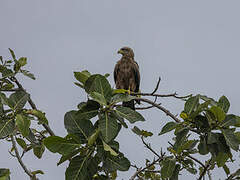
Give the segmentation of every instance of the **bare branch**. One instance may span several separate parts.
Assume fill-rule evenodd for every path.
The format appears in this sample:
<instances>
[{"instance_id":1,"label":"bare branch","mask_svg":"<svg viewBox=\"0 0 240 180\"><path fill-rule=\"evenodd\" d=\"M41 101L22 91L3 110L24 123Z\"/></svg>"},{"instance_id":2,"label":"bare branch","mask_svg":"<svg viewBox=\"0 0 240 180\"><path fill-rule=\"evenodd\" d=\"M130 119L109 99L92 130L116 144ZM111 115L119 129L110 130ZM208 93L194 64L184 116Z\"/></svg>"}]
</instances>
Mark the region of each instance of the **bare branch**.
<instances>
[{"instance_id":1,"label":"bare branch","mask_svg":"<svg viewBox=\"0 0 240 180\"><path fill-rule=\"evenodd\" d=\"M48 132L51 136L55 136L55 134L50 127L46 124L42 124L43 126ZM23 87L15 77L14 78L13 76L12 81L16 83L19 89L25 92L27 91L23 88ZM36 105L34 103L30 97L29 98L28 102L32 108L33 109L37 109Z\"/></svg>"},{"instance_id":2,"label":"bare branch","mask_svg":"<svg viewBox=\"0 0 240 180\"><path fill-rule=\"evenodd\" d=\"M180 119L179 119L168 110L160 105L155 103L150 100L143 98L139 98L137 97L134 99L139 100L145 102L152 105L153 106L159 109L164 112L167 116L169 116L175 121L179 123L181 122Z\"/></svg>"},{"instance_id":3,"label":"bare branch","mask_svg":"<svg viewBox=\"0 0 240 180\"><path fill-rule=\"evenodd\" d=\"M158 90L161 79L161 77L159 77L157 84L153 92L151 93L152 95Z\"/></svg>"},{"instance_id":4,"label":"bare branch","mask_svg":"<svg viewBox=\"0 0 240 180\"><path fill-rule=\"evenodd\" d=\"M30 170L28 170L26 166L23 162L18 151L15 140L13 136L14 135L11 135L11 139L12 143L16 156L18 160L18 161L25 172L30 178L31 179L36 179L36 177L32 174Z\"/></svg>"},{"instance_id":5,"label":"bare branch","mask_svg":"<svg viewBox=\"0 0 240 180\"><path fill-rule=\"evenodd\" d=\"M151 146L144 141L144 137L142 135L141 139L143 143L146 147L147 148L154 154L159 158L161 158L161 156L152 149Z\"/></svg>"}]
</instances>

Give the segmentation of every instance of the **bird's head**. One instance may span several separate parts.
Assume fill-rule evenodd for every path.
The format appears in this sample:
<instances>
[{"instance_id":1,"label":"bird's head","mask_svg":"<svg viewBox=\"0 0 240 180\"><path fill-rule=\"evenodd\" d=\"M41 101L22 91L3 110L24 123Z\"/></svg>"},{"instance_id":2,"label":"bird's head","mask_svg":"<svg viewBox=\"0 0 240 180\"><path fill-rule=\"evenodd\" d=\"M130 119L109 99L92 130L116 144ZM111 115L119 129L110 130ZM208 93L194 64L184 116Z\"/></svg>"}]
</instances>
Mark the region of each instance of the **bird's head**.
<instances>
[{"instance_id":1,"label":"bird's head","mask_svg":"<svg viewBox=\"0 0 240 180\"><path fill-rule=\"evenodd\" d=\"M132 49L128 47L125 47L121 48L118 52L120 55L121 53L123 57L127 57L134 58L134 53Z\"/></svg>"}]
</instances>

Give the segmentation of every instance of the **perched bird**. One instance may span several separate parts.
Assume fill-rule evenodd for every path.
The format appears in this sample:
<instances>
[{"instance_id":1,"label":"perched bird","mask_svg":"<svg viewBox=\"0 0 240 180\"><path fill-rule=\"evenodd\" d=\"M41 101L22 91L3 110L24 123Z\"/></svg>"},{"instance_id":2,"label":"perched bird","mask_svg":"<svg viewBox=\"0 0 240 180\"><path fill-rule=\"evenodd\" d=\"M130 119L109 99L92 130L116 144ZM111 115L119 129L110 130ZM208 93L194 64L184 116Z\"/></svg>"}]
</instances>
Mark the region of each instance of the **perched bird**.
<instances>
[{"instance_id":1,"label":"perched bird","mask_svg":"<svg viewBox=\"0 0 240 180\"><path fill-rule=\"evenodd\" d=\"M115 66L114 71L114 79L116 86L117 89L122 89L129 90L132 92L139 92L140 80L140 78L139 67L137 63L134 59L134 53L132 49L128 47L123 47L117 52L120 54L122 54L122 56ZM130 100L132 101L124 102L123 101L123 106L126 107L128 107L134 110L135 110L134 100Z\"/></svg>"}]
</instances>

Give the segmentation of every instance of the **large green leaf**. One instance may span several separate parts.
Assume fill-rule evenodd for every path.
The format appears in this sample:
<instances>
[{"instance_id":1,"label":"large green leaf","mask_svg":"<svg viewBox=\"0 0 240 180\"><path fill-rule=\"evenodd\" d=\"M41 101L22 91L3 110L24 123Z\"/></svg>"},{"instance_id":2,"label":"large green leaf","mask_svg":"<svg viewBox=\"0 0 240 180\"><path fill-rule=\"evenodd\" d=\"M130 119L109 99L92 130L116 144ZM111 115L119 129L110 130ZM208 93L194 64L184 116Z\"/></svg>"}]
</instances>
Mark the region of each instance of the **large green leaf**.
<instances>
[{"instance_id":1,"label":"large green leaf","mask_svg":"<svg viewBox=\"0 0 240 180\"><path fill-rule=\"evenodd\" d=\"M28 100L29 100L29 94L23 91L18 91L10 95L9 100L13 105L14 106L10 108L13 108L13 110L19 110L23 108Z\"/></svg>"},{"instance_id":2,"label":"large green leaf","mask_svg":"<svg viewBox=\"0 0 240 180\"><path fill-rule=\"evenodd\" d=\"M29 135L29 129L31 122L29 118L29 117L26 116L22 114L17 114L16 117L16 124L19 130L25 138L27 136Z\"/></svg>"},{"instance_id":3,"label":"large green leaf","mask_svg":"<svg viewBox=\"0 0 240 180\"><path fill-rule=\"evenodd\" d=\"M79 115L77 112L77 111L70 111L66 113L64 117L64 123L66 130L67 128L68 133L72 134L83 135L83 137L87 140L90 135L94 132L94 128L92 122L88 119L85 118L81 116L81 112Z\"/></svg>"},{"instance_id":4,"label":"large green leaf","mask_svg":"<svg viewBox=\"0 0 240 180\"><path fill-rule=\"evenodd\" d=\"M176 160L174 159L167 159L163 160L162 164L161 173L161 177L164 178L170 178L172 176L175 169L176 164Z\"/></svg>"},{"instance_id":5,"label":"large green leaf","mask_svg":"<svg viewBox=\"0 0 240 180\"><path fill-rule=\"evenodd\" d=\"M62 154L62 155L66 155L73 152L75 149L81 147L81 144L75 143L77 142L71 139L68 139L57 136L51 136L44 139L44 143L45 145L51 152L56 153L56 152Z\"/></svg>"},{"instance_id":6,"label":"large green leaf","mask_svg":"<svg viewBox=\"0 0 240 180\"><path fill-rule=\"evenodd\" d=\"M221 126L224 127L234 126L238 124L238 120L236 116L232 114L227 114L229 115L226 115L225 119L222 121Z\"/></svg>"},{"instance_id":7,"label":"large green leaf","mask_svg":"<svg viewBox=\"0 0 240 180\"><path fill-rule=\"evenodd\" d=\"M145 120L141 114L127 107L117 107L116 109L116 113L120 116L128 120L129 120L130 123L134 123L138 121L145 121Z\"/></svg>"},{"instance_id":8,"label":"large green leaf","mask_svg":"<svg viewBox=\"0 0 240 180\"><path fill-rule=\"evenodd\" d=\"M98 164L97 161L96 162L95 158L89 158L87 154L86 156L77 156L73 158L70 162L69 166L66 171L65 174L65 179L68 180L91 180L94 178L92 177L97 171Z\"/></svg>"},{"instance_id":9,"label":"large green leaf","mask_svg":"<svg viewBox=\"0 0 240 180\"><path fill-rule=\"evenodd\" d=\"M9 119L3 120L5 119L0 119L0 138L7 136L11 134L12 134L15 129L15 124L13 119Z\"/></svg>"},{"instance_id":10,"label":"large green leaf","mask_svg":"<svg viewBox=\"0 0 240 180\"><path fill-rule=\"evenodd\" d=\"M57 164L58 165L59 165L66 161L70 159L79 153L79 151L81 150L77 149L73 151L68 154L62 155L62 156Z\"/></svg>"},{"instance_id":11,"label":"large green leaf","mask_svg":"<svg viewBox=\"0 0 240 180\"><path fill-rule=\"evenodd\" d=\"M105 97L101 94L97 92L91 92L90 95L93 99L94 100L98 102L100 104L106 106L107 104Z\"/></svg>"},{"instance_id":12,"label":"large green leaf","mask_svg":"<svg viewBox=\"0 0 240 180\"><path fill-rule=\"evenodd\" d=\"M27 145L25 141L21 138L16 138L16 140L19 146L20 145L23 149L24 150L28 149L27 148Z\"/></svg>"},{"instance_id":13,"label":"large green leaf","mask_svg":"<svg viewBox=\"0 0 240 180\"><path fill-rule=\"evenodd\" d=\"M190 97L186 102L184 106L184 112L185 112L189 115L195 110L199 103L199 96L198 95L196 96Z\"/></svg>"},{"instance_id":14,"label":"large green leaf","mask_svg":"<svg viewBox=\"0 0 240 180\"><path fill-rule=\"evenodd\" d=\"M223 109L217 106L212 106L210 109L210 110L214 115L219 122L221 122L225 119L226 115L226 113L222 110Z\"/></svg>"},{"instance_id":15,"label":"large green leaf","mask_svg":"<svg viewBox=\"0 0 240 180\"><path fill-rule=\"evenodd\" d=\"M176 136L176 140L173 147L176 152L177 150L177 153L180 153L181 151L181 146L185 144L186 142L186 138L189 131L189 130L188 128L185 128L181 129L181 130L177 132Z\"/></svg>"},{"instance_id":16,"label":"large green leaf","mask_svg":"<svg viewBox=\"0 0 240 180\"><path fill-rule=\"evenodd\" d=\"M166 124L165 125L162 129L161 132L157 135L161 135L171 131L176 128L178 124L175 122L169 122Z\"/></svg>"},{"instance_id":17,"label":"large green leaf","mask_svg":"<svg viewBox=\"0 0 240 180\"><path fill-rule=\"evenodd\" d=\"M85 90L89 95L92 92L96 92L103 95L107 101L108 102L110 101L112 94L112 90L110 85L107 79L103 76L99 74L95 74L95 75L90 76L85 83Z\"/></svg>"},{"instance_id":18,"label":"large green leaf","mask_svg":"<svg viewBox=\"0 0 240 180\"><path fill-rule=\"evenodd\" d=\"M66 171L65 174L65 179L68 180L89 180L91 179L87 178L88 174L87 169L87 165L89 164L88 160L88 156L83 157L81 156L75 156L70 162L69 166Z\"/></svg>"},{"instance_id":19,"label":"large green leaf","mask_svg":"<svg viewBox=\"0 0 240 180\"><path fill-rule=\"evenodd\" d=\"M10 101L6 96L5 94L0 92L0 97L2 104L7 105L10 107L13 107L14 106L12 102L10 102Z\"/></svg>"},{"instance_id":20,"label":"large green leaf","mask_svg":"<svg viewBox=\"0 0 240 180\"><path fill-rule=\"evenodd\" d=\"M128 171L128 170L130 166L130 162L127 158L122 155L116 156L109 155L104 161L103 164L103 168L108 172L112 172L117 170L122 171Z\"/></svg>"},{"instance_id":21,"label":"large green leaf","mask_svg":"<svg viewBox=\"0 0 240 180\"><path fill-rule=\"evenodd\" d=\"M218 107L221 107L225 113L227 113L229 109L230 105L230 103L228 99L224 96L223 96L219 99L218 103Z\"/></svg>"},{"instance_id":22,"label":"large green leaf","mask_svg":"<svg viewBox=\"0 0 240 180\"><path fill-rule=\"evenodd\" d=\"M234 130L230 129L221 129L222 132L226 141L227 145L233 149L233 150L238 151L239 147L239 142L237 138L234 133Z\"/></svg>"},{"instance_id":23,"label":"large green leaf","mask_svg":"<svg viewBox=\"0 0 240 180\"><path fill-rule=\"evenodd\" d=\"M0 168L0 180L10 180L10 170L8 169Z\"/></svg>"},{"instance_id":24,"label":"large green leaf","mask_svg":"<svg viewBox=\"0 0 240 180\"><path fill-rule=\"evenodd\" d=\"M216 158L217 166L219 167L223 167L228 159L231 157L231 153L230 155L228 154L229 153L219 152Z\"/></svg>"},{"instance_id":25,"label":"large green leaf","mask_svg":"<svg viewBox=\"0 0 240 180\"><path fill-rule=\"evenodd\" d=\"M98 114L98 109L99 111L100 106L98 102L92 100L88 100L87 103L83 102L78 105L79 111L77 112L78 116L81 116L83 118L90 119L94 117Z\"/></svg>"},{"instance_id":26,"label":"large green leaf","mask_svg":"<svg viewBox=\"0 0 240 180\"><path fill-rule=\"evenodd\" d=\"M107 144L103 141L101 142L103 142L103 146L105 151L109 151L111 155L115 156L119 155L111 148L111 146Z\"/></svg>"},{"instance_id":27,"label":"large green leaf","mask_svg":"<svg viewBox=\"0 0 240 180\"><path fill-rule=\"evenodd\" d=\"M118 124L116 119L112 116L110 114L104 113L105 114L100 114L99 124L98 124L103 138L106 143L110 142L112 140L116 137L119 132L121 125Z\"/></svg>"}]
</instances>

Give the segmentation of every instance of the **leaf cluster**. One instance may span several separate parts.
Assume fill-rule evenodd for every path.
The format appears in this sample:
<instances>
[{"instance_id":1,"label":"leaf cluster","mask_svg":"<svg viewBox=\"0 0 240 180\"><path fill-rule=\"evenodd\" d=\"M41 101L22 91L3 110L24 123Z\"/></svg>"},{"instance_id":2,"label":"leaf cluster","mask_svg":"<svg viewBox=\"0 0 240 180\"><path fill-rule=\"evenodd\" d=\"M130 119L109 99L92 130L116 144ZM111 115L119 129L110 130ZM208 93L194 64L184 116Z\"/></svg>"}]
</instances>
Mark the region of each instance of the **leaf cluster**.
<instances>
[{"instance_id":1,"label":"leaf cluster","mask_svg":"<svg viewBox=\"0 0 240 180\"><path fill-rule=\"evenodd\" d=\"M117 171L127 171L130 166L130 162L119 149L119 144L116 139L123 125L126 129L128 124L124 121L127 120L131 123L134 123L138 121L145 121L141 114L129 108L120 106L117 104L120 102L133 100L133 97L124 93L116 93L111 87L107 79L107 75L94 74L92 75L87 71L80 72L74 72L74 75L77 81L75 84L83 89L86 93L88 97L87 102L80 102L77 107L77 110L72 110L66 113L64 117L64 124L68 134L66 137L52 136L45 139L44 143L48 149L52 152L61 154L62 156L57 165L69 160L69 165L65 173L66 180L81 179L91 180L94 179L115 179L117 175Z\"/></svg>"}]
</instances>

